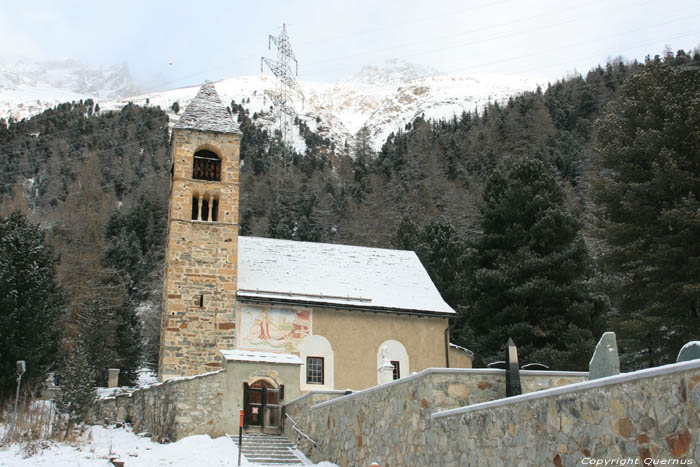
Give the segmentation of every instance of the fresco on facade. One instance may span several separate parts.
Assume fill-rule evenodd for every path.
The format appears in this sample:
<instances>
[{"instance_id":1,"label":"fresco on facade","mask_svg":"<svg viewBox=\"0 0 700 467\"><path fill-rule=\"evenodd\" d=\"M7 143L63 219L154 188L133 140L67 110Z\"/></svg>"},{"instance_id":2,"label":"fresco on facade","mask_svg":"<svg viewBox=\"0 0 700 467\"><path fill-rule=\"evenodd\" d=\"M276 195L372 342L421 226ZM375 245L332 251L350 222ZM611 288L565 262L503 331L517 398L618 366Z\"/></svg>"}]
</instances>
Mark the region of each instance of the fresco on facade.
<instances>
[{"instance_id":1,"label":"fresco on facade","mask_svg":"<svg viewBox=\"0 0 700 467\"><path fill-rule=\"evenodd\" d=\"M254 306L242 305L240 308L238 349L266 351L280 351L291 352L298 351L298 346L304 338L311 334L311 311L307 309L288 309L264 306Z\"/></svg>"}]
</instances>

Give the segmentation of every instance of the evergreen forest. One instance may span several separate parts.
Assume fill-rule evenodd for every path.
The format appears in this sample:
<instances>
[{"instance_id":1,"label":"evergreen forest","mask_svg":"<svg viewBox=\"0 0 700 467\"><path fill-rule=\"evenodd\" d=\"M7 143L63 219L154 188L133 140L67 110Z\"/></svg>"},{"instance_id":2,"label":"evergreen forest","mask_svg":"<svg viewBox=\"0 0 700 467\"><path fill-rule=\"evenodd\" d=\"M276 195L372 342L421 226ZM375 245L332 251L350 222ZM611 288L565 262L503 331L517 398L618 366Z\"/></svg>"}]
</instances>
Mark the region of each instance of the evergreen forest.
<instances>
[{"instance_id":1,"label":"evergreen forest","mask_svg":"<svg viewBox=\"0 0 700 467\"><path fill-rule=\"evenodd\" d=\"M700 132L700 53L679 51L637 63L619 59L521 95L436 122L421 117L390 135L378 151L372 150L367 127L359 131L352 146L336 147L298 120L296 127L307 145L304 154L282 145L278 136L263 129L242 102L230 102L229 110L242 129L241 160L240 233L246 235L414 250L444 298L458 313L451 325L451 341L475 351L475 367L501 359L509 336L518 344L521 364L537 362L559 370L584 370L601 332L616 330L624 371L673 362L680 346L700 332ZM24 121L0 121L0 321L4 328L0 364L4 368L23 358L40 371L61 371L67 362L89 355L89 376L104 386L108 368L121 367L120 384L134 384L139 366L157 364L170 161L167 113L158 108L129 104L119 111L106 112L88 100L66 103ZM30 335L40 338L30 358L23 343ZM12 388L14 380L2 381L1 392Z\"/></svg>"}]
</instances>

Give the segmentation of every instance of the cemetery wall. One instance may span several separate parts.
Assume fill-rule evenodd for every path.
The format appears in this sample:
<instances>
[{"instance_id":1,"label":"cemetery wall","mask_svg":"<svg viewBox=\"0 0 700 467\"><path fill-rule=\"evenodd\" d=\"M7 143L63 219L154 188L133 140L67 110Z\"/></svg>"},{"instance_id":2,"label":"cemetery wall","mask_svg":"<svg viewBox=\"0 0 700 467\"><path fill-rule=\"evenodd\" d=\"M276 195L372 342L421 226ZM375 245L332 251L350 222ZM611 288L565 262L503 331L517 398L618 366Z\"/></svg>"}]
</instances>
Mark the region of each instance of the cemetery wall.
<instances>
[{"instance_id":1,"label":"cemetery wall","mask_svg":"<svg viewBox=\"0 0 700 467\"><path fill-rule=\"evenodd\" d=\"M497 369L427 369L417 374L388 383L323 402L312 404L322 395L304 396L285 405L285 410L295 421L298 428L318 444L299 438L300 448L314 461L329 460L339 465L369 465L373 460L382 459L382 465L420 465L419 459L429 458L436 445L430 419L431 413L505 397L505 371ZM539 390L558 385L587 381L587 372L560 372L522 371L523 391ZM285 420L284 432L291 440L298 437L289 420ZM422 465L438 465L430 462Z\"/></svg>"},{"instance_id":2,"label":"cemetery wall","mask_svg":"<svg viewBox=\"0 0 700 467\"><path fill-rule=\"evenodd\" d=\"M564 386L504 399L475 403L470 383L464 386L464 375L443 370L427 370L415 376L315 405L297 420L298 426L319 444L313 450L302 443L302 448L313 461L327 460L342 465L367 465L375 460L382 466L416 465L473 466L513 465L572 465L619 460L619 465L657 465L650 462L674 461L681 466L700 461L700 360L696 360ZM497 381L495 375L484 374L481 382ZM467 406L449 410L452 404L461 404L468 399ZM502 377L497 385L506 386Z\"/></svg>"},{"instance_id":3,"label":"cemetery wall","mask_svg":"<svg viewBox=\"0 0 700 467\"><path fill-rule=\"evenodd\" d=\"M157 442L174 441L183 437L198 434L208 434L214 437L223 435L237 417L237 413L229 409L226 394L226 374L221 371L197 376L173 379L137 390L129 394L122 394L98 400L92 412L92 423L111 423L127 422L132 424L136 433L148 432Z\"/></svg>"}]
</instances>

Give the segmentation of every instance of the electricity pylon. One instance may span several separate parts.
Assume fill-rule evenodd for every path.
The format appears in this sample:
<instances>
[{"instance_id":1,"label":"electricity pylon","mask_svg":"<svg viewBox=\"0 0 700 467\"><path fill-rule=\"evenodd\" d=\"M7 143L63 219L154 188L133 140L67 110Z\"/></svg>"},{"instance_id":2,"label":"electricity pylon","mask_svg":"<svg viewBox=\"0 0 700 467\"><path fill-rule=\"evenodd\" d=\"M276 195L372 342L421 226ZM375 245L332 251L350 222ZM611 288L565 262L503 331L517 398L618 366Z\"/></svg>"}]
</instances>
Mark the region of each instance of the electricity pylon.
<instances>
[{"instance_id":1,"label":"electricity pylon","mask_svg":"<svg viewBox=\"0 0 700 467\"><path fill-rule=\"evenodd\" d=\"M265 64L276 77L275 90L266 90L265 95L270 98L273 105L274 117L279 130L283 146L281 158L286 171L288 163L287 145L292 145L292 126L297 113L294 107L294 98L298 96L302 99L302 106L304 97L302 90L295 77L298 73L298 62L292 50L286 30L285 23L278 37L269 35L268 48L274 43L277 48L277 61L261 56L261 73ZM294 73L290 65L293 61L295 65Z\"/></svg>"}]
</instances>

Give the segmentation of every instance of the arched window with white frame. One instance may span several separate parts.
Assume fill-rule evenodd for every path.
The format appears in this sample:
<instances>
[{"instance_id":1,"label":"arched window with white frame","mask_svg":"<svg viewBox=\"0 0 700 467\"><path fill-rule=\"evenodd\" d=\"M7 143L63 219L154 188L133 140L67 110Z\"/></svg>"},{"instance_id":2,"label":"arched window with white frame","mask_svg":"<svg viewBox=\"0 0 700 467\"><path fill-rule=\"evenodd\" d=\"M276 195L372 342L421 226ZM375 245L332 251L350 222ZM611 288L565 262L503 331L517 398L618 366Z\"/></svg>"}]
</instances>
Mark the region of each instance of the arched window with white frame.
<instances>
[{"instance_id":1,"label":"arched window with white frame","mask_svg":"<svg viewBox=\"0 0 700 467\"><path fill-rule=\"evenodd\" d=\"M320 335L309 335L299 344L299 349L302 362L301 369L301 390L305 391L322 389L327 390L334 389L334 353L330 342L324 337Z\"/></svg>"}]
</instances>

